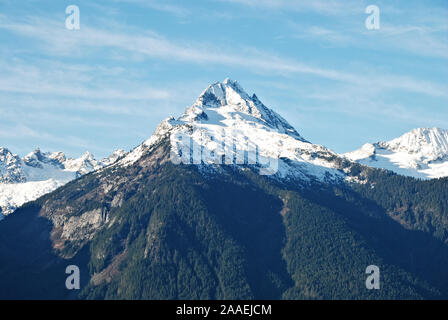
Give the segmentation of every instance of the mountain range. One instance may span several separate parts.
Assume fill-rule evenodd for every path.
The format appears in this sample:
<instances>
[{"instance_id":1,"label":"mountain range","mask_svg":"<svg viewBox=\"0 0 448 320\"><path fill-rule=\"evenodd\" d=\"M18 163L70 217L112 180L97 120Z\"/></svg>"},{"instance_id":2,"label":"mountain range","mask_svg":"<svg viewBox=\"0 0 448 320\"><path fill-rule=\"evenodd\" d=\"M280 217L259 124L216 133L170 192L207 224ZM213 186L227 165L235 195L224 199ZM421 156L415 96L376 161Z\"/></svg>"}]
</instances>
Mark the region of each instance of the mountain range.
<instances>
[{"instance_id":1,"label":"mountain range","mask_svg":"<svg viewBox=\"0 0 448 320\"><path fill-rule=\"evenodd\" d=\"M3 147L0 147L0 220L3 215L7 215L26 202L34 200L41 196L54 190L58 187L89 172L102 168L113 163L118 159L126 154L123 150L116 150L110 156L98 162L91 153L87 152L77 159L67 158L63 152L43 152L38 148L33 151L22 158Z\"/></svg>"},{"instance_id":2,"label":"mountain range","mask_svg":"<svg viewBox=\"0 0 448 320\"><path fill-rule=\"evenodd\" d=\"M208 86L193 104L178 118L170 117L160 123L152 136L130 152L119 156L99 167L91 166L77 178L31 202L24 204L0 223L0 298L163 299L448 299L448 292L448 179L440 168L446 160L446 131L439 129L418 129L396 140L364 146L361 150L342 155L304 139L285 119L262 103L256 95L248 95L237 82L228 79ZM74 264L81 268L82 290L69 291L64 287L66 266ZM381 271L381 290L366 289L366 266L377 265ZM22 184L20 170L8 174ZM46 154L45 163L56 161L61 157ZM387 164L386 171L373 164ZM416 179L393 171L422 178Z\"/></svg>"}]
</instances>

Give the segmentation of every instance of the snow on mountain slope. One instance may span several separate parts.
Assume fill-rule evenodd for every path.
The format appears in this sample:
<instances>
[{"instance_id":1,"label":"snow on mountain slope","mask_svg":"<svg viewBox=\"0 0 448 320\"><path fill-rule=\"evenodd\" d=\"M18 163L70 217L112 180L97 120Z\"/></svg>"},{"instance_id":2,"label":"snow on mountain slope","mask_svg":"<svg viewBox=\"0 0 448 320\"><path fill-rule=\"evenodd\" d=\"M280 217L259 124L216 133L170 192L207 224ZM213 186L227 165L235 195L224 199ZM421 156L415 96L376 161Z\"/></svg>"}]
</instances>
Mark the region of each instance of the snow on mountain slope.
<instances>
[{"instance_id":1,"label":"snow on mountain slope","mask_svg":"<svg viewBox=\"0 0 448 320\"><path fill-rule=\"evenodd\" d=\"M6 215L14 211L16 208L25 203L36 199L45 194L50 192L63 185L69 181L49 179L48 180L38 181L33 181L22 183L0 184L0 207L5 215Z\"/></svg>"},{"instance_id":2,"label":"snow on mountain slope","mask_svg":"<svg viewBox=\"0 0 448 320\"><path fill-rule=\"evenodd\" d=\"M109 157L101 159L100 165L101 167L105 167L114 163L119 159L120 159L126 155L128 153L123 150L119 149L117 150L115 150Z\"/></svg>"},{"instance_id":3,"label":"snow on mountain slope","mask_svg":"<svg viewBox=\"0 0 448 320\"><path fill-rule=\"evenodd\" d=\"M448 176L448 130L437 128L417 128L405 134L400 137L387 142L380 142L372 144L368 143L364 145L358 150L344 154L349 159L371 167L387 169L403 175L426 179L443 177Z\"/></svg>"},{"instance_id":4,"label":"snow on mountain slope","mask_svg":"<svg viewBox=\"0 0 448 320\"><path fill-rule=\"evenodd\" d=\"M324 180L342 179L343 175L336 167L332 160L338 156L333 152L321 146L313 144L305 140L288 122L275 112L264 105L255 95L249 96L236 81L227 79L222 82L214 83L204 90L196 101L177 120L171 117L162 122L151 137L121 160L117 165L128 165L134 163L153 145L168 135L171 143L171 160L176 163L193 164L208 164L253 165L259 169L260 174L271 175L281 178L299 178L307 181L315 179Z\"/></svg>"},{"instance_id":5,"label":"snow on mountain slope","mask_svg":"<svg viewBox=\"0 0 448 320\"><path fill-rule=\"evenodd\" d=\"M22 159L5 148L0 147L0 221L3 215L7 215L26 202L31 201L86 173L99 169L114 163L118 159L126 154L123 150L117 150L110 156L99 161L96 160L91 153L87 152L78 159L67 158L63 152L44 153L37 149L27 155Z\"/></svg>"}]
</instances>

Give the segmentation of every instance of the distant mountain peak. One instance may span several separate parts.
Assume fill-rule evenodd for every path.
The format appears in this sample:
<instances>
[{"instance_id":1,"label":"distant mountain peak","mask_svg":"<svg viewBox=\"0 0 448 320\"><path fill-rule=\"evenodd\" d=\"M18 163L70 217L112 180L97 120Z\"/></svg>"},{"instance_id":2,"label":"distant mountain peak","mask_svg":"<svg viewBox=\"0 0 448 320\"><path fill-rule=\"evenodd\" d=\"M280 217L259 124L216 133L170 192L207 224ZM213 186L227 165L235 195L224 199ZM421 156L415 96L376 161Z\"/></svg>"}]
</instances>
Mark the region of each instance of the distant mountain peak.
<instances>
[{"instance_id":1,"label":"distant mountain peak","mask_svg":"<svg viewBox=\"0 0 448 320\"><path fill-rule=\"evenodd\" d=\"M87 151L86 152L85 151L81 157L82 158L87 158L85 159L90 158L94 158L93 154L91 152Z\"/></svg>"},{"instance_id":2,"label":"distant mountain peak","mask_svg":"<svg viewBox=\"0 0 448 320\"><path fill-rule=\"evenodd\" d=\"M22 159L25 165L33 167L42 169L44 164L50 164L58 167L62 169L64 168L64 163L66 160L65 154L61 152L53 152L55 153L47 152L42 152L39 147L35 149L35 150L29 153Z\"/></svg>"},{"instance_id":3,"label":"distant mountain peak","mask_svg":"<svg viewBox=\"0 0 448 320\"><path fill-rule=\"evenodd\" d=\"M368 143L364 145L359 149L344 155L351 160L370 166L378 168L385 168L400 174L421 178L435 178L448 176L448 130L439 128L416 128L406 133L399 137L389 141L382 141L374 143Z\"/></svg>"},{"instance_id":4,"label":"distant mountain peak","mask_svg":"<svg viewBox=\"0 0 448 320\"><path fill-rule=\"evenodd\" d=\"M8 183L17 181L22 183L26 178L22 168L22 162L20 158L17 154L13 154L11 151L4 147L0 147L0 183Z\"/></svg>"},{"instance_id":5,"label":"distant mountain peak","mask_svg":"<svg viewBox=\"0 0 448 320\"><path fill-rule=\"evenodd\" d=\"M109 156L101 160L101 165L105 167L114 163L127 154L127 152L121 149L117 149Z\"/></svg>"},{"instance_id":6,"label":"distant mountain peak","mask_svg":"<svg viewBox=\"0 0 448 320\"><path fill-rule=\"evenodd\" d=\"M93 154L87 151L80 157L76 159L70 158L67 159L63 152L42 152L40 148L37 148L21 159L18 155L13 154L6 148L0 146L0 213L7 214L11 213L17 207L28 201L33 200L82 175L112 164L127 153L122 150L116 150L112 155L99 161L94 158Z\"/></svg>"},{"instance_id":7,"label":"distant mountain peak","mask_svg":"<svg viewBox=\"0 0 448 320\"><path fill-rule=\"evenodd\" d=\"M399 137L388 142L380 142L379 145L385 148L395 151L409 152L415 154L419 153L429 161L438 159L439 158L448 155L448 130L437 128L417 128Z\"/></svg>"}]
</instances>

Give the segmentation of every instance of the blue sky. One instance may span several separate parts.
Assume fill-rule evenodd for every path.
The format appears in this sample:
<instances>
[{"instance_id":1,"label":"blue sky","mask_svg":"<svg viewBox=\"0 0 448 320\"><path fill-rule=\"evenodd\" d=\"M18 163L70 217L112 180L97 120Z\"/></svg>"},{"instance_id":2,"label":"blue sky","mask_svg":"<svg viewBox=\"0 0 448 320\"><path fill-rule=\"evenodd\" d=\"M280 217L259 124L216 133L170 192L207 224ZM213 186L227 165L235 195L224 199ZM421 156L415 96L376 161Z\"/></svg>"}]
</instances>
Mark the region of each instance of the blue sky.
<instances>
[{"instance_id":1,"label":"blue sky","mask_svg":"<svg viewBox=\"0 0 448 320\"><path fill-rule=\"evenodd\" d=\"M45 151L64 151L68 156L77 157L87 149L100 158L117 148L129 150L149 137L159 122L170 115L179 116L209 84L229 77L239 82L249 94L254 93L267 105L282 115L308 140L342 153L356 149L364 143L392 139L416 127L448 127L448 1L376 1L348 0L340 1L232 0L174 1L170 0L34 1L0 0L0 144L23 156L38 146ZM380 30L369 30L365 27L366 7L373 4L380 8ZM75 4L80 8L80 30L65 29L66 7Z\"/></svg>"}]
</instances>

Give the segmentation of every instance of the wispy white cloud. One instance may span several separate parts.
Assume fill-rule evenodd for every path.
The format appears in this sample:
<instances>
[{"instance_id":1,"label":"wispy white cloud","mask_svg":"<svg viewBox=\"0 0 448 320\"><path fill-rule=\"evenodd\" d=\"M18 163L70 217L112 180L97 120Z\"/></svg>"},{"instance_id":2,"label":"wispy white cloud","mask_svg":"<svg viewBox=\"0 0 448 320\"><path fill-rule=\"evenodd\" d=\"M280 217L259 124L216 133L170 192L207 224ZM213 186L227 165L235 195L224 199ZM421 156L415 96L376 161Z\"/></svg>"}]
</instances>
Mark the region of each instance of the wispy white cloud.
<instances>
[{"instance_id":1,"label":"wispy white cloud","mask_svg":"<svg viewBox=\"0 0 448 320\"><path fill-rule=\"evenodd\" d=\"M121 50L130 54L139 54L147 58L154 58L166 60L195 63L204 65L213 64L243 68L257 73L284 74L303 74L350 83L357 86L367 88L374 86L385 89L398 89L435 96L448 96L447 86L407 76L390 74L361 74L316 66L299 61L263 52L249 48L240 48L230 51L209 44L194 42L171 41L155 34L141 30L140 32L125 33L126 27L122 27L118 30L107 30L89 27L85 27L76 32L70 32L61 27L59 23L52 20L30 19L24 22L7 21L0 23L0 28L40 41L54 54L72 54L74 50L87 54L89 50L100 50L106 48L112 48ZM82 94L75 86L71 88L58 88L60 92L66 89L66 93ZM313 30L317 33L328 34L325 30ZM113 92L103 92L100 94L113 95ZM42 84L42 90L51 90ZM8 84L3 81L3 87L7 88ZM152 92L155 94L164 95L160 92ZM121 93L115 93L119 97ZM9 89L14 90L10 85Z\"/></svg>"},{"instance_id":2,"label":"wispy white cloud","mask_svg":"<svg viewBox=\"0 0 448 320\"><path fill-rule=\"evenodd\" d=\"M186 16L190 14L190 10L182 6L175 4L173 4L166 0L112 0L115 2L129 4L133 4L152 9L160 11L165 12L178 16L182 17Z\"/></svg>"},{"instance_id":3,"label":"wispy white cloud","mask_svg":"<svg viewBox=\"0 0 448 320\"><path fill-rule=\"evenodd\" d=\"M27 63L18 63L11 65L5 60L0 66L0 91L15 93L19 93L74 97L82 99L114 99L137 100L162 100L170 98L170 93L166 90L158 89L142 83L132 83L132 85L124 87L124 81L107 86L106 84L99 88L92 87L93 77L99 77L99 73L103 73L102 77L107 78L111 73L117 76L113 70L101 70L101 68L59 63L47 63L39 66L35 66ZM118 74L125 74L122 70Z\"/></svg>"},{"instance_id":4,"label":"wispy white cloud","mask_svg":"<svg viewBox=\"0 0 448 320\"><path fill-rule=\"evenodd\" d=\"M313 126L311 127L322 126L323 130L328 124L324 121L319 121L319 115L344 114L353 125L354 119L360 118L380 123L387 121L402 124L406 123L410 126L436 126L448 129L448 119L443 115L446 111L442 104L439 108L429 108L416 102L397 101L389 96L381 94L382 88L372 86L370 90L360 90L355 86L343 83L332 86L324 86L313 84L302 86L291 83L283 83L261 80L256 85L262 88L274 88L278 96L292 96L301 98L287 103L283 110L290 122L299 117L299 127ZM310 119L308 121L302 119Z\"/></svg>"},{"instance_id":5,"label":"wispy white cloud","mask_svg":"<svg viewBox=\"0 0 448 320\"><path fill-rule=\"evenodd\" d=\"M385 24L381 29L379 35L375 38L381 43L386 44L391 47L397 49L405 50L412 53L425 56L435 57L448 58L448 25L430 26L408 25L397 25Z\"/></svg>"},{"instance_id":6,"label":"wispy white cloud","mask_svg":"<svg viewBox=\"0 0 448 320\"><path fill-rule=\"evenodd\" d=\"M299 26L296 24L294 24L294 28L295 32L291 34L293 38L302 39L306 39L316 41L321 41L324 43L334 45L345 45L353 43L354 38L346 33L341 32L331 29L320 26L310 26L312 27L304 26Z\"/></svg>"},{"instance_id":7,"label":"wispy white cloud","mask_svg":"<svg viewBox=\"0 0 448 320\"><path fill-rule=\"evenodd\" d=\"M62 136L53 134L46 132L36 130L29 126L22 124L14 124L10 126L3 126L0 130L0 139L16 139L19 133L21 139L28 139L33 138L37 140L42 141L80 148L87 149L92 143L78 136L68 135Z\"/></svg>"},{"instance_id":8,"label":"wispy white cloud","mask_svg":"<svg viewBox=\"0 0 448 320\"><path fill-rule=\"evenodd\" d=\"M327 45L340 47L363 48L376 51L397 52L397 51L415 55L431 57L448 58L448 28L411 25L399 25L383 24L380 30L372 31L366 30L358 26L335 29L331 29L320 26L306 26L290 23L292 27L293 31L287 38L305 39L312 42Z\"/></svg>"},{"instance_id":9,"label":"wispy white cloud","mask_svg":"<svg viewBox=\"0 0 448 320\"><path fill-rule=\"evenodd\" d=\"M374 31L365 29L363 22L366 16L362 10L358 15L327 21L320 25L309 25L304 22L289 20L287 24L292 32L281 37L288 38L305 39L312 43L349 48L362 48L377 51L406 54L430 57L448 58L448 11L446 7L417 6L413 5L399 10L388 4L381 3L380 8L381 15L387 15L381 21L380 29Z\"/></svg>"},{"instance_id":10,"label":"wispy white cloud","mask_svg":"<svg viewBox=\"0 0 448 320\"><path fill-rule=\"evenodd\" d=\"M248 6L250 7L283 10L303 12L313 12L326 15L338 15L342 14L347 15L364 9L363 4L364 1L359 1L347 0L343 1L331 0L315 0L311 1L295 0L218 0L218 1Z\"/></svg>"}]
</instances>

